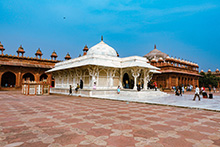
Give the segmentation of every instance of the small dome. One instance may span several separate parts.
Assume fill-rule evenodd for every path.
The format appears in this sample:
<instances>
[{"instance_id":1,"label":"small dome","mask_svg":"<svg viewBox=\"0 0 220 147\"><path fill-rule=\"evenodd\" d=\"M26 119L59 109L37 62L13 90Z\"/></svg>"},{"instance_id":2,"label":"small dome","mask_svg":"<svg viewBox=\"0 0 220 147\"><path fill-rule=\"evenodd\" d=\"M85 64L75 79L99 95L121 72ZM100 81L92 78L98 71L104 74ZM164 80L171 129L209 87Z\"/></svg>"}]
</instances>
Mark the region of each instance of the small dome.
<instances>
[{"instance_id":1,"label":"small dome","mask_svg":"<svg viewBox=\"0 0 220 147\"><path fill-rule=\"evenodd\" d=\"M151 63L150 62L146 57L147 63Z\"/></svg>"},{"instance_id":2,"label":"small dome","mask_svg":"<svg viewBox=\"0 0 220 147\"><path fill-rule=\"evenodd\" d=\"M196 66L196 64L192 62L191 64L192 66Z\"/></svg>"},{"instance_id":3,"label":"small dome","mask_svg":"<svg viewBox=\"0 0 220 147\"><path fill-rule=\"evenodd\" d=\"M156 59L154 58L150 61L153 63L157 62L156 61Z\"/></svg>"},{"instance_id":4,"label":"small dome","mask_svg":"<svg viewBox=\"0 0 220 147\"><path fill-rule=\"evenodd\" d=\"M83 50L83 51L87 52L88 50L88 46L86 44Z\"/></svg>"},{"instance_id":5,"label":"small dome","mask_svg":"<svg viewBox=\"0 0 220 147\"><path fill-rule=\"evenodd\" d=\"M65 57L65 60L67 60L71 59L71 57L69 53L67 53Z\"/></svg>"},{"instance_id":6,"label":"small dome","mask_svg":"<svg viewBox=\"0 0 220 147\"><path fill-rule=\"evenodd\" d=\"M163 62L164 61L162 57L161 56L158 60L159 62Z\"/></svg>"},{"instance_id":7,"label":"small dome","mask_svg":"<svg viewBox=\"0 0 220 147\"><path fill-rule=\"evenodd\" d=\"M186 61L187 65L191 65L190 61Z\"/></svg>"},{"instance_id":8,"label":"small dome","mask_svg":"<svg viewBox=\"0 0 220 147\"><path fill-rule=\"evenodd\" d=\"M36 55L43 55L40 49L39 47L35 54Z\"/></svg>"},{"instance_id":9,"label":"small dome","mask_svg":"<svg viewBox=\"0 0 220 147\"><path fill-rule=\"evenodd\" d=\"M170 60L174 61L174 59L172 55L170 59Z\"/></svg>"},{"instance_id":10,"label":"small dome","mask_svg":"<svg viewBox=\"0 0 220 147\"><path fill-rule=\"evenodd\" d=\"M179 63L181 62L175 57L174 60L174 62Z\"/></svg>"},{"instance_id":11,"label":"small dome","mask_svg":"<svg viewBox=\"0 0 220 147\"><path fill-rule=\"evenodd\" d=\"M203 73L205 71L201 70L200 72Z\"/></svg>"},{"instance_id":12,"label":"small dome","mask_svg":"<svg viewBox=\"0 0 220 147\"><path fill-rule=\"evenodd\" d=\"M219 72L219 69L216 69L216 72Z\"/></svg>"},{"instance_id":13,"label":"small dome","mask_svg":"<svg viewBox=\"0 0 220 147\"><path fill-rule=\"evenodd\" d=\"M117 56L118 58L119 56L119 55L117 51L116 50Z\"/></svg>"},{"instance_id":14,"label":"small dome","mask_svg":"<svg viewBox=\"0 0 220 147\"><path fill-rule=\"evenodd\" d=\"M147 58L150 60L156 57L157 59L161 57L164 59L168 56L167 54L160 51L161 50L156 49L156 45L154 45L154 49L147 54L143 56Z\"/></svg>"},{"instance_id":15,"label":"small dome","mask_svg":"<svg viewBox=\"0 0 220 147\"><path fill-rule=\"evenodd\" d=\"M183 65L185 61L182 59L181 58L181 62Z\"/></svg>"},{"instance_id":16,"label":"small dome","mask_svg":"<svg viewBox=\"0 0 220 147\"><path fill-rule=\"evenodd\" d=\"M2 44L1 43L0 41L0 50L4 51L5 50Z\"/></svg>"},{"instance_id":17,"label":"small dome","mask_svg":"<svg viewBox=\"0 0 220 147\"><path fill-rule=\"evenodd\" d=\"M184 64L187 64L187 61L186 60L182 60L183 65Z\"/></svg>"},{"instance_id":18,"label":"small dome","mask_svg":"<svg viewBox=\"0 0 220 147\"><path fill-rule=\"evenodd\" d=\"M211 72L210 68L208 71L209 72Z\"/></svg>"},{"instance_id":19,"label":"small dome","mask_svg":"<svg viewBox=\"0 0 220 147\"><path fill-rule=\"evenodd\" d=\"M57 57L57 55L55 51L51 54L51 57Z\"/></svg>"},{"instance_id":20,"label":"small dome","mask_svg":"<svg viewBox=\"0 0 220 147\"><path fill-rule=\"evenodd\" d=\"M165 60L168 61L170 60L170 57L168 55Z\"/></svg>"},{"instance_id":21,"label":"small dome","mask_svg":"<svg viewBox=\"0 0 220 147\"><path fill-rule=\"evenodd\" d=\"M87 55L103 55L108 56L117 57L117 52L114 50L116 49L114 49L102 41L101 42L97 44L90 48L88 52L87 51Z\"/></svg>"},{"instance_id":22,"label":"small dome","mask_svg":"<svg viewBox=\"0 0 220 147\"><path fill-rule=\"evenodd\" d=\"M19 53L25 53L25 52L23 48L21 44L17 51Z\"/></svg>"}]
</instances>

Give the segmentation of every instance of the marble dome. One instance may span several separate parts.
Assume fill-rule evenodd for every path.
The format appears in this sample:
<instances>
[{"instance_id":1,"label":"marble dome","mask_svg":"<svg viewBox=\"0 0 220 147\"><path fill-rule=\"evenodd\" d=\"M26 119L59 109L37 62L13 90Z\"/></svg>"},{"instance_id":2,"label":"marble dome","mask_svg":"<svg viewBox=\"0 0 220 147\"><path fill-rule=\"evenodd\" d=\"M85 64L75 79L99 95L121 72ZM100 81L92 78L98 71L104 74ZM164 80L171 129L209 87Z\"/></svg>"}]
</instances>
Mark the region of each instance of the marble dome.
<instances>
[{"instance_id":1,"label":"marble dome","mask_svg":"<svg viewBox=\"0 0 220 147\"><path fill-rule=\"evenodd\" d=\"M97 44L90 48L88 52L87 51L87 55L103 55L108 56L117 57L117 53L114 48L111 47L102 41L101 42Z\"/></svg>"}]
</instances>

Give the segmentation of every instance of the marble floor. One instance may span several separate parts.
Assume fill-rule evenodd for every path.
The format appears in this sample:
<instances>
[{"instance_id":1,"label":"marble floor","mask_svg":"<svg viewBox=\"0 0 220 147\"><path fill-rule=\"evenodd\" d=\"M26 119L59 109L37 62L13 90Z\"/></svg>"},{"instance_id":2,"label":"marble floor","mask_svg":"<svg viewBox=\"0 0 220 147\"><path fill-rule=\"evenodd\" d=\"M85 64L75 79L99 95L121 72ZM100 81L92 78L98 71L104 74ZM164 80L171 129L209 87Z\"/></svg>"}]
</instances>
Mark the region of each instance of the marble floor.
<instances>
[{"instance_id":1,"label":"marble floor","mask_svg":"<svg viewBox=\"0 0 220 147\"><path fill-rule=\"evenodd\" d=\"M157 92L155 91L151 91L147 93L141 92L136 92L136 94L127 94L126 90L125 92L121 91L123 92L119 94L105 95L106 96L100 95L94 95L94 97L102 99L106 99L117 100L132 102L138 102L142 103L155 104L171 106L183 107L208 110L220 111L220 94L218 93L213 93L213 99L204 98L203 99L201 94L200 96L201 100L199 102L198 100L198 96L194 102L193 100L194 96L194 92L189 92L186 94L181 95L183 96L175 96L174 93L164 94L156 94ZM158 93L162 93L160 92L158 90Z\"/></svg>"}]
</instances>

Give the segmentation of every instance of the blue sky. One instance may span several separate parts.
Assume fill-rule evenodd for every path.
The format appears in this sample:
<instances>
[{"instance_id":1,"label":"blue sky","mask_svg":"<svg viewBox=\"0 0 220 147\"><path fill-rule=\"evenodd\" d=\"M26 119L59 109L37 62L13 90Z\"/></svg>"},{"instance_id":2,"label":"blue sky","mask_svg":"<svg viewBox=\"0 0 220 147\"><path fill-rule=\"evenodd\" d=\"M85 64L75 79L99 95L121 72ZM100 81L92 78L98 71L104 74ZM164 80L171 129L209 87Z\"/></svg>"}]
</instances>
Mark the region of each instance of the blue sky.
<instances>
[{"instance_id":1,"label":"blue sky","mask_svg":"<svg viewBox=\"0 0 220 147\"><path fill-rule=\"evenodd\" d=\"M40 47L43 53L43 58L50 58L51 53L55 50L57 52L59 60L63 60L68 51L72 58L76 57L81 54L83 47L87 44L89 48L99 42L102 34L104 37L104 41L118 51L120 57L132 56L133 55L143 56L152 50L155 43L159 50L166 53L171 56L195 62L199 64L200 68L204 70L220 68L220 0L137 0L66 0L0 0L0 40L6 49L4 54L15 54L18 47L22 44L26 52L25 56L33 57L37 49Z\"/></svg>"}]
</instances>

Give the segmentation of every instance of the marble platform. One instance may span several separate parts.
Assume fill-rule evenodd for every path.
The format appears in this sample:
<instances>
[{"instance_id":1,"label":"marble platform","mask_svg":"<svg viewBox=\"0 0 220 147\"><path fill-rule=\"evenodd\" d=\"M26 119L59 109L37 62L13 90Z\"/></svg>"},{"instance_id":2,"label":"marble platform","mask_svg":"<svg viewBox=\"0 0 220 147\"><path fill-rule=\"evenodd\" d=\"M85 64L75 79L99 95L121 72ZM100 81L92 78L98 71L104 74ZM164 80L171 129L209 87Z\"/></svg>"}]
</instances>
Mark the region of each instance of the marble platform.
<instances>
[{"instance_id":1,"label":"marble platform","mask_svg":"<svg viewBox=\"0 0 220 147\"><path fill-rule=\"evenodd\" d=\"M198 97L195 102L193 99L194 95L193 94L189 94L181 96L176 96L173 94L168 94L164 92L151 90L142 91L138 92L134 90L129 90L123 89L120 94L117 94L116 90L107 90L109 91L101 90L92 91L90 90L79 90L78 94L74 93L71 95L74 96L89 97L93 98L106 99L123 101L132 102L136 102L152 104L163 105L170 106L183 107L197 109L202 109L206 110L219 111L220 113L220 97L219 93L218 96L214 94L214 98L212 99L204 99L200 94L201 100L202 101L198 101ZM52 94L59 94L68 95L68 90L66 89L62 91L51 91Z\"/></svg>"},{"instance_id":2,"label":"marble platform","mask_svg":"<svg viewBox=\"0 0 220 147\"><path fill-rule=\"evenodd\" d=\"M195 102L193 99L194 95L190 95L176 96L173 94L168 94L161 92L154 91L142 92L137 92L137 95L135 95L125 91L123 91L119 94L116 94L103 96L99 95L94 95L93 97L104 99L118 100L132 102L136 102L152 104L164 105L171 106L184 107L188 108L201 109L207 110L220 111L220 96L215 96L215 94L213 99L202 98L201 94L200 96L201 100L199 102L197 97Z\"/></svg>"}]
</instances>

